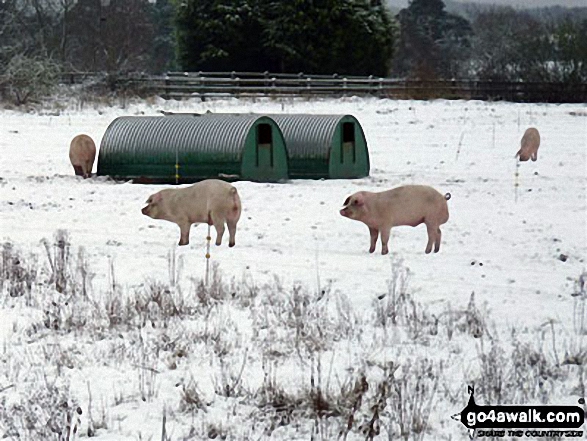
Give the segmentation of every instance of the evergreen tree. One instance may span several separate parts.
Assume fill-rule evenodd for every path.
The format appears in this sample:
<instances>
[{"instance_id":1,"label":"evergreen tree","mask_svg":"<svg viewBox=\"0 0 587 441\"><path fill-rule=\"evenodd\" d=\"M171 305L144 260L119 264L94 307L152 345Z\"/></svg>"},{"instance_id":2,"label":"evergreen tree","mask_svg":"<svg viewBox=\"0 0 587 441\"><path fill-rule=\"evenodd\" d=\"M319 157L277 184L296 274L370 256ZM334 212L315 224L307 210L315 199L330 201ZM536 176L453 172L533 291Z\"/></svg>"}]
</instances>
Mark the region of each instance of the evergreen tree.
<instances>
[{"instance_id":1,"label":"evergreen tree","mask_svg":"<svg viewBox=\"0 0 587 441\"><path fill-rule=\"evenodd\" d=\"M260 20L256 6L254 1L238 0L184 0L176 2L176 30L178 50L178 62L184 70L196 71L200 70L215 71L248 70L256 70L260 53L259 43L261 33Z\"/></svg>"},{"instance_id":2,"label":"evergreen tree","mask_svg":"<svg viewBox=\"0 0 587 441\"><path fill-rule=\"evenodd\" d=\"M185 70L229 70L326 73L386 75L388 70L392 44L392 22L385 9L377 2L362 0L291 0L286 2L270 0L177 0L177 22L178 60Z\"/></svg>"},{"instance_id":3,"label":"evergreen tree","mask_svg":"<svg viewBox=\"0 0 587 441\"><path fill-rule=\"evenodd\" d=\"M278 60L280 71L300 71L318 73L331 73L365 75L387 75L391 58L392 42L392 20L383 6L362 0L350 0L345 1L329 0L318 2L310 0L297 0L288 2L272 2L265 20L265 45L271 59Z\"/></svg>"},{"instance_id":4,"label":"evergreen tree","mask_svg":"<svg viewBox=\"0 0 587 441\"><path fill-rule=\"evenodd\" d=\"M445 6L442 0L411 0L408 7L401 10L398 16L400 27L400 34L397 53L394 59L394 72L399 75L425 79L438 78L450 79L461 75L461 71L469 55L470 41L472 30L468 21L461 17L449 14L444 10Z\"/></svg>"}]
</instances>

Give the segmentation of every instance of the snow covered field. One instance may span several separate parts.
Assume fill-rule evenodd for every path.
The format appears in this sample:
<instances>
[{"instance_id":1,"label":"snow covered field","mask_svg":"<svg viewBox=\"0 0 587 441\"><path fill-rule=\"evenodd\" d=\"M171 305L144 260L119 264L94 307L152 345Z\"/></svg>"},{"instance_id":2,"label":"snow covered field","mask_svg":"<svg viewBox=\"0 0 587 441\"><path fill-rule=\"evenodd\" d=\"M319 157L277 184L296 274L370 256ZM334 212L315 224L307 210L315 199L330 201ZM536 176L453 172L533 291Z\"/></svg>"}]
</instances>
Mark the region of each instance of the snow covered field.
<instances>
[{"instance_id":1,"label":"snow covered field","mask_svg":"<svg viewBox=\"0 0 587 441\"><path fill-rule=\"evenodd\" d=\"M431 415L424 428L408 430L407 439L465 439L467 430L449 417L467 405L466 385L473 380L481 388L489 357L497 361L496 347L513 354L527 342L550 369L535 393L502 395L504 405L515 399L576 405L586 373L567 357L580 356L587 363L587 316L579 278L587 269L587 106L490 103L471 101L401 101L349 98L336 100L235 100L136 102L126 106L47 109L27 113L0 109L0 231L4 246L3 289L0 300L0 404L31 406L39 383L66 390L66 399L82 407L80 438L87 436L90 419L103 421L95 430L98 440L160 439L163 424L170 439L208 439L215 435L229 439L312 439L336 439L354 405L341 398L338 412L311 414L292 411L278 424L266 415L284 415L278 406L254 406L269 384L293 394L305 390L315 399L316 377L322 377L322 390L332 395L363 372L370 386L368 394L375 402L391 361L398 367L395 377L413 380L426 375L407 371L428 362L437 379L425 400ZM236 182L244 206L234 248L212 246L211 259L226 284L234 277L235 293L221 293L202 315L166 318L165 327L99 325L91 305L104 305L118 294L131 297L160 283L171 287L172 295L201 296L196 280L204 277L207 226L192 227L190 246L178 248L179 227L141 215L146 198L164 186L116 183L101 177L85 180L75 177L68 158L69 141L78 133L90 134L98 145L110 121L121 115L158 115L160 110L201 112L310 113L352 114L360 120L369 144L371 172L368 178L354 180L294 181L277 184ZM410 183L430 185L452 195L439 254L425 255L426 226L393 228L389 255L369 254L368 227L340 216L338 210L347 196L358 190L379 191ZM93 275L87 299L65 298L51 286L49 257L57 230L68 230L72 268L81 266L77 251L83 246L83 260ZM297 304L297 292L305 293L302 315L289 311L291 317L304 318L312 335L333 334L312 350L298 346L302 322L282 328L296 331L289 340L268 316L283 317L288 305ZM10 297L6 257L17 252L38 271L30 296ZM520 163L517 197L515 192L516 154L524 129L537 126L542 138L537 162ZM409 298L398 322L381 324L380 305L394 297L393 283L406 277ZM376 439L397 439L399 423L391 411L394 399L390 391ZM364 439L358 420L373 421L365 404L356 414L348 439ZM482 337L466 331L458 322L463 315L482 317ZM191 410L180 407L189 383L203 399ZM63 325L55 331L42 325L52 310ZM0 410L0 430L13 437L18 424L3 422ZM183 342L183 355L162 347L162 342ZM411 332L414 322L445 330ZM218 393L219 385L234 379L232 393ZM234 299L247 291L251 299ZM486 392L477 402L495 397ZM86 315L92 324L78 323ZM90 309L76 311L76 303ZM219 340L227 347L218 351Z\"/></svg>"}]
</instances>

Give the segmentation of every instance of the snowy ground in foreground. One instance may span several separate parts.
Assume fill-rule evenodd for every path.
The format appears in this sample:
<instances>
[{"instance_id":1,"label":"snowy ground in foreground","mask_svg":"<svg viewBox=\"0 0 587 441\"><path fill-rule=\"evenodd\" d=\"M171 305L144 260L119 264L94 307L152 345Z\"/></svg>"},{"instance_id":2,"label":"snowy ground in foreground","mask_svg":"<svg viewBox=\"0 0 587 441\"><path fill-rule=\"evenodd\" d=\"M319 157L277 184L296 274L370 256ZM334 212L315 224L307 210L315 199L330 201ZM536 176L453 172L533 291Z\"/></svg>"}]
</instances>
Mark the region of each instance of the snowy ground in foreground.
<instances>
[{"instance_id":1,"label":"snowy ground in foreground","mask_svg":"<svg viewBox=\"0 0 587 441\"><path fill-rule=\"evenodd\" d=\"M83 180L74 176L68 158L68 144L75 134L88 133L98 144L111 120L122 115L158 115L160 110L206 112L305 113L353 114L361 122L369 145L371 174L365 179L314 181L295 180L280 184L236 182L244 206L235 247L213 247L211 255L224 277L233 276L262 284L278 276L286 288L299 281L311 290L330 284L331 291L348 297L352 308L359 313L370 308L377 297L386 292L395 267L409 267L409 289L414 299L436 314L451 305L466 306L473 291L476 304L488 312L496 328L506 332L510 326L534 330L551 321L564 327L573 323L576 281L587 265L587 208L586 204L587 106L496 103L469 101L402 101L350 98L336 100L260 100L162 101L109 107L31 112L0 110L0 228L2 239L44 260L43 237L51 241L57 229L69 230L73 247L83 246L91 269L96 273L92 287L97 292L109 287L111 263L118 283L131 290L153 279L169 284L169 255L174 250L181 269L181 282L190 287L190 278L204 276L206 226L192 228L190 246L176 248L179 232L177 225L144 217L139 210L148 196L164 186L113 183L102 178ZM442 228L443 240L439 254L425 255L426 227L398 227L392 231L389 256L368 253L369 235L365 225L340 217L338 210L347 195L359 190L379 191L410 183L426 184L453 195L449 203L450 219ZM141 427L153 412L153 432L148 424L144 429L157 440L162 406L157 400L147 404L123 403L125 423L111 424L100 439L119 439L129 425ZM516 165L514 157L525 128L536 126L542 135L538 161L520 164L517 202L514 189ZM3 301L0 339L4 333L5 354L18 339L19 305ZM126 380L102 376L111 366L97 366L90 371L98 392ZM71 373L72 387L84 401L86 369ZM433 417L433 431L450 424L444 412ZM448 432L458 437L465 432L451 426Z\"/></svg>"}]
</instances>

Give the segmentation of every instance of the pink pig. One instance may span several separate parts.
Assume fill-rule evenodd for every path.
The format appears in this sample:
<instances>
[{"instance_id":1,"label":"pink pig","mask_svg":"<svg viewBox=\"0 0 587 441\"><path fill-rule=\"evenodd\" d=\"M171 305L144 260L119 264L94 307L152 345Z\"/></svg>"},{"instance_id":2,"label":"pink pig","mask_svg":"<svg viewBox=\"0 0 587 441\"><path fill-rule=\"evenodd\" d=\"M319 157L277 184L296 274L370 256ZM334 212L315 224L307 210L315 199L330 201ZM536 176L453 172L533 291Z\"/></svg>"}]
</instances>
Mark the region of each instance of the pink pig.
<instances>
[{"instance_id":1,"label":"pink pig","mask_svg":"<svg viewBox=\"0 0 587 441\"><path fill-rule=\"evenodd\" d=\"M428 235L428 242L425 252L430 253L434 244L434 252L438 252L441 240L441 232L439 226L447 222L449 216L447 202L450 198L450 193L443 195L431 187L420 185L406 185L386 191L376 193L364 191L357 192L346 199L343 207L340 211L340 215L365 223L369 228L371 239L369 252L374 253L379 233L381 233L382 255L388 254L388 244L391 227L406 225L414 227L422 223L426 223Z\"/></svg>"},{"instance_id":2,"label":"pink pig","mask_svg":"<svg viewBox=\"0 0 587 441\"><path fill-rule=\"evenodd\" d=\"M521 142L521 146L520 150L516 153L516 157L519 156L520 161L528 161L528 158L535 162L537 159L537 153L540 143L540 135L537 129L531 127L526 130L522 138Z\"/></svg>"},{"instance_id":3,"label":"pink pig","mask_svg":"<svg viewBox=\"0 0 587 441\"><path fill-rule=\"evenodd\" d=\"M69 155L71 164L74 168L75 174L86 178L91 176L92 169L96 153L96 148L94 142L90 136L83 134L74 137L72 141L71 140Z\"/></svg>"},{"instance_id":4,"label":"pink pig","mask_svg":"<svg viewBox=\"0 0 587 441\"><path fill-rule=\"evenodd\" d=\"M229 246L233 247L235 243L236 226L241 214L241 202L236 188L225 181L214 179L207 179L185 188L173 189L164 189L150 196L146 201L148 205L141 210L143 214L154 219L163 219L177 224L180 228L180 238L179 245L189 245L190 226L195 223L207 223L214 226L217 232L216 245L221 245L226 223L229 231Z\"/></svg>"}]
</instances>

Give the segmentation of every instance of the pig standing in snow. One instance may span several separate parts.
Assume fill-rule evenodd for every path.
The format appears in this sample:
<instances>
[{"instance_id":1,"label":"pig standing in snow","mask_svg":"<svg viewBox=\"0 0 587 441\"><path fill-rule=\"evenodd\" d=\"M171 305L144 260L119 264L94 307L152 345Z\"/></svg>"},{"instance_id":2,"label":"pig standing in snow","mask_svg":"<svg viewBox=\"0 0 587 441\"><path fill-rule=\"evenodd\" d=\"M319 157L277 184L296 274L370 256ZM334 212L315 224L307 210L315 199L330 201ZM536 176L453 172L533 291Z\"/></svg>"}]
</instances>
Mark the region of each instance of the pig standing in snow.
<instances>
[{"instance_id":1,"label":"pig standing in snow","mask_svg":"<svg viewBox=\"0 0 587 441\"><path fill-rule=\"evenodd\" d=\"M233 247L235 243L236 226L241 214L241 202L236 188L227 182L215 179L209 179L197 183L185 188L175 189L164 189L150 196L146 201L148 205L141 210L143 214L155 219L163 219L177 224L180 228L180 238L179 245L189 245L189 236L191 224L198 223L207 223L214 226L217 232L216 245L221 245L226 223L229 231L229 246Z\"/></svg>"},{"instance_id":2,"label":"pig standing in snow","mask_svg":"<svg viewBox=\"0 0 587 441\"><path fill-rule=\"evenodd\" d=\"M538 130L535 128L528 128L525 132L522 138L521 143L521 148L516 154L520 161L526 161L531 158L533 162L537 160L537 153L540 143L540 136Z\"/></svg>"},{"instance_id":3,"label":"pig standing in snow","mask_svg":"<svg viewBox=\"0 0 587 441\"><path fill-rule=\"evenodd\" d=\"M450 193L443 195L431 187L420 185L408 185L385 191L376 193L364 191L357 192L346 199L343 207L340 211L340 215L365 223L369 228L371 238L370 253L375 251L376 243L379 233L381 233L382 255L389 253L388 244L391 228L395 226L408 225L414 227L422 223L426 224L428 235L428 242L425 252L430 253L434 244L434 251L438 253L441 240L441 233L439 226L447 222L449 216L447 202L450 197Z\"/></svg>"},{"instance_id":4,"label":"pig standing in snow","mask_svg":"<svg viewBox=\"0 0 587 441\"><path fill-rule=\"evenodd\" d=\"M85 134L81 134L74 137L70 145L69 157L72 165L77 176L82 176L86 178L91 176L92 169L96 154L96 147L91 137Z\"/></svg>"}]
</instances>

